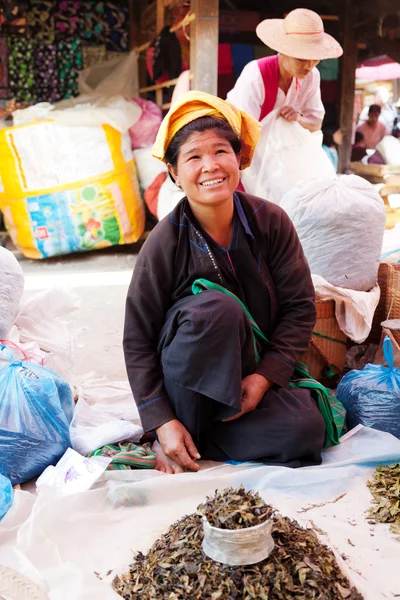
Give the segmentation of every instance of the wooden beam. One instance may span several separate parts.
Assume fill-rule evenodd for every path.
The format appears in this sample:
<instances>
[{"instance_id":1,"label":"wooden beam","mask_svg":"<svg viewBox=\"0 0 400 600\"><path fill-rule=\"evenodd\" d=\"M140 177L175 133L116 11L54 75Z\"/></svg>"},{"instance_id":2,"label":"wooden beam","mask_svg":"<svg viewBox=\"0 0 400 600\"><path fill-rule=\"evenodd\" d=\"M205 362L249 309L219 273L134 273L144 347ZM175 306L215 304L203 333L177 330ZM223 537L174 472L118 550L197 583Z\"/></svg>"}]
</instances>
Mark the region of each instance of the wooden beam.
<instances>
[{"instance_id":1,"label":"wooden beam","mask_svg":"<svg viewBox=\"0 0 400 600\"><path fill-rule=\"evenodd\" d=\"M350 167L351 156L353 137L353 129L355 86L355 73L357 65L357 43L354 34L355 12L355 8L352 0L346 0L345 7L344 42L342 64L341 93L340 116L340 128L343 136L343 140L339 150L339 173L345 173Z\"/></svg>"},{"instance_id":2,"label":"wooden beam","mask_svg":"<svg viewBox=\"0 0 400 600\"><path fill-rule=\"evenodd\" d=\"M190 69L193 76L192 89L198 90L215 95L217 94L218 78L218 41L219 33L218 29L219 21L219 4L218 0L191 0L191 12L196 15L195 21L191 24L190 33L191 42L190 47Z\"/></svg>"},{"instance_id":3,"label":"wooden beam","mask_svg":"<svg viewBox=\"0 0 400 600\"><path fill-rule=\"evenodd\" d=\"M396 1L392 0L363 0L360 3L360 7L363 13L366 13L372 15L377 16L385 14L395 13L397 9L396 5Z\"/></svg>"},{"instance_id":4,"label":"wooden beam","mask_svg":"<svg viewBox=\"0 0 400 600\"><path fill-rule=\"evenodd\" d=\"M164 27L165 23L165 11L164 0L157 0L156 11L156 30L157 36ZM156 102L159 107L163 104L163 88L156 88Z\"/></svg>"}]
</instances>

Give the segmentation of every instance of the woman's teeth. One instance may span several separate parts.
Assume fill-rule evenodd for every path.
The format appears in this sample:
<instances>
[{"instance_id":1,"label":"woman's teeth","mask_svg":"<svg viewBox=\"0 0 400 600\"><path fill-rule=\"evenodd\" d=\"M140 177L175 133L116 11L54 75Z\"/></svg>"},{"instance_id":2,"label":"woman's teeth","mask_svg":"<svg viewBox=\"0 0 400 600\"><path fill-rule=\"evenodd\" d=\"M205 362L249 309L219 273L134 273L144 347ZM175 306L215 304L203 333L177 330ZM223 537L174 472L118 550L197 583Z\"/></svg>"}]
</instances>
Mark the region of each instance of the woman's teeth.
<instances>
[{"instance_id":1,"label":"woman's teeth","mask_svg":"<svg viewBox=\"0 0 400 600\"><path fill-rule=\"evenodd\" d=\"M206 187L210 187L211 186L216 185L223 182L224 179L223 178L221 179L210 180L206 182L202 182L201 185Z\"/></svg>"}]
</instances>

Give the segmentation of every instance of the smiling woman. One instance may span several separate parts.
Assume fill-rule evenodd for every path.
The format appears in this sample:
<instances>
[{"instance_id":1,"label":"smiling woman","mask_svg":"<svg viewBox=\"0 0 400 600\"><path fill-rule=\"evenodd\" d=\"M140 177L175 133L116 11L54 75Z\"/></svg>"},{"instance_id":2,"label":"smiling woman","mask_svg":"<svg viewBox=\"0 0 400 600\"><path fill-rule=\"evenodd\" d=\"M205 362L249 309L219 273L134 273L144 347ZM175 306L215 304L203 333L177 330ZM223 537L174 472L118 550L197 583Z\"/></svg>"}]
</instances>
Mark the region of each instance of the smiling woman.
<instances>
[{"instance_id":1,"label":"smiling woman","mask_svg":"<svg viewBox=\"0 0 400 600\"><path fill-rule=\"evenodd\" d=\"M297 362L307 347L315 320L314 290L308 265L294 228L285 212L275 205L253 196L236 191L240 169L249 166L259 137L259 124L250 116L218 98L195 91L187 93L170 111L162 123L153 151L154 156L166 162L171 176L187 195L170 214L153 230L139 254L127 298L124 343L127 372L145 432L154 432L157 468L168 473L200 469L197 460L201 457L214 460L263 460L270 463L296 466L320 463L325 432L324 421L308 389L297 389L289 384Z\"/></svg>"}]
</instances>

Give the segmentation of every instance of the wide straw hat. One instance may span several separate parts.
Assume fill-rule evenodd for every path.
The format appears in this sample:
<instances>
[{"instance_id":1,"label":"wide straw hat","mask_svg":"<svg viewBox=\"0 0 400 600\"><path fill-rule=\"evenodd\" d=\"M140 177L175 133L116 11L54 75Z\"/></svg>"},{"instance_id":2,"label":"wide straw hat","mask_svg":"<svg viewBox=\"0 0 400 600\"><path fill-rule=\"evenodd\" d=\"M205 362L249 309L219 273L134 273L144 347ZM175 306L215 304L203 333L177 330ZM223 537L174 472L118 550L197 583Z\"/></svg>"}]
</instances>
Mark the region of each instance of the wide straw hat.
<instances>
[{"instance_id":1,"label":"wide straw hat","mask_svg":"<svg viewBox=\"0 0 400 600\"><path fill-rule=\"evenodd\" d=\"M324 32L323 22L319 15L313 11L299 8L292 11L283 19L268 19L263 21L257 26L256 31L259 38L270 48L282 54L296 58L310 60L321 60L331 58L337 58L343 54L343 50L339 43L331 36Z\"/></svg>"}]
</instances>

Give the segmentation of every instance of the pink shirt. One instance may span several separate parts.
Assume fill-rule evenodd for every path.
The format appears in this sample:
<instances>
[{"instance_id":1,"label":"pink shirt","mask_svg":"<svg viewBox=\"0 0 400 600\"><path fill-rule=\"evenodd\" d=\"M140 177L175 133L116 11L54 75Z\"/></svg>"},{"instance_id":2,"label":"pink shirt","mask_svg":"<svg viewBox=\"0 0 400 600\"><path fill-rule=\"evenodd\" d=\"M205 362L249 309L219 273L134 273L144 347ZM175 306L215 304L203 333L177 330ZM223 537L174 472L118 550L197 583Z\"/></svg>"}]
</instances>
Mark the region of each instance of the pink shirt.
<instances>
[{"instance_id":1,"label":"pink shirt","mask_svg":"<svg viewBox=\"0 0 400 600\"><path fill-rule=\"evenodd\" d=\"M363 141L366 148L371 149L375 149L377 145L383 138L388 133L384 124L378 121L375 125L371 127L368 123L364 123L356 129L357 131L362 133L364 137Z\"/></svg>"}]
</instances>

